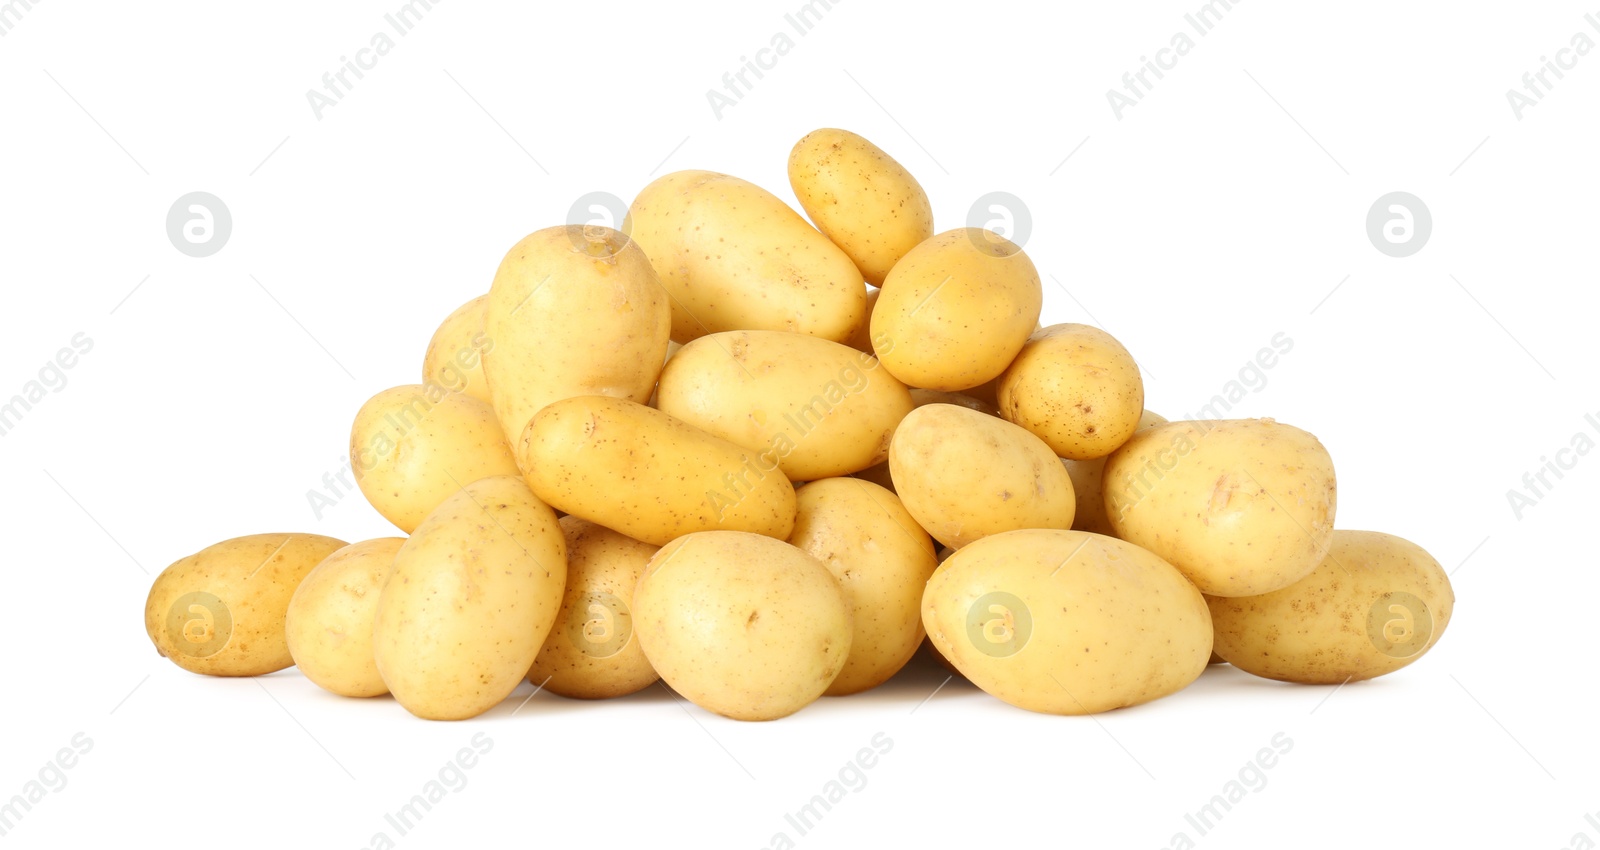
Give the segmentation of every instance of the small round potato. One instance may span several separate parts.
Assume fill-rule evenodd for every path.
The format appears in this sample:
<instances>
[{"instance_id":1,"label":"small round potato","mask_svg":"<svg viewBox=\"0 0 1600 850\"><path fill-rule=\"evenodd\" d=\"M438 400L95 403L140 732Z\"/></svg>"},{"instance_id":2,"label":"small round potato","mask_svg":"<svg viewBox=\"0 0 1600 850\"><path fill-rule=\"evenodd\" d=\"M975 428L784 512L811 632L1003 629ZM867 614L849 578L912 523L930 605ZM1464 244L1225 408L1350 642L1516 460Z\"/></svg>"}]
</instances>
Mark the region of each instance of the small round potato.
<instances>
[{"instance_id":1,"label":"small round potato","mask_svg":"<svg viewBox=\"0 0 1600 850\"><path fill-rule=\"evenodd\" d=\"M825 693L831 696L848 695L878 686L899 671L915 652L924 635L920 612L923 587L937 565L932 541L892 492L868 482L849 478L833 478L810 482L797 490L798 516L790 543L820 560L838 581L850 605L854 626L851 650L840 673Z\"/></svg>"},{"instance_id":2,"label":"small round potato","mask_svg":"<svg viewBox=\"0 0 1600 850\"><path fill-rule=\"evenodd\" d=\"M1035 331L1000 378L998 398L1002 416L1042 438L1058 456L1074 460L1087 460L1107 456L1134 434L1144 406L1144 388L1137 364L1127 350L1111 335L1097 328L1080 324L1057 324Z\"/></svg>"},{"instance_id":3,"label":"small round potato","mask_svg":"<svg viewBox=\"0 0 1600 850\"><path fill-rule=\"evenodd\" d=\"M1236 667L1262 677L1298 683L1331 684L1363 680L1393 672L1417 660L1434 645L1449 624L1455 597L1445 570L1423 549L1410 541L1380 532L1335 530L1327 557L1308 575L1288 586L1259 596L1207 599L1214 622L1217 653Z\"/></svg>"},{"instance_id":4,"label":"small round potato","mask_svg":"<svg viewBox=\"0 0 1600 850\"><path fill-rule=\"evenodd\" d=\"M372 642L373 626L380 593L393 568L395 557L405 540L401 538L379 538L355 543L333 552L305 577L291 599L285 622L287 645L297 667L310 681L328 691L347 697L373 697L389 692L376 666Z\"/></svg>"},{"instance_id":5,"label":"small round potato","mask_svg":"<svg viewBox=\"0 0 1600 850\"><path fill-rule=\"evenodd\" d=\"M649 663L636 636L632 606L634 590L650 559L658 549L578 517L568 516L560 520L568 551L567 581L560 612L528 675L529 681L559 695L583 699L603 699L627 695L647 687L659 678Z\"/></svg>"},{"instance_id":6,"label":"small round potato","mask_svg":"<svg viewBox=\"0 0 1600 850\"><path fill-rule=\"evenodd\" d=\"M1106 514L1103 486L1103 476L1106 458L1096 458L1088 460L1062 459L1072 481L1075 493L1076 508L1072 529L1112 536L1116 536ZM1164 417L1147 410L1140 418L1136 432L1168 422Z\"/></svg>"},{"instance_id":7,"label":"small round potato","mask_svg":"<svg viewBox=\"0 0 1600 850\"><path fill-rule=\"evenodd\" d=\"M438 385L451 392L461 392L492 406L492 400L482 366L482 355L493 346L484 330L484 315L489 296L481 295L460 306L446 318L433 335L425 354L422 373L423 383Z\"/></svg>"},{"instance_id":8,"label":"small round potato","mask_svg":"<svg viewBox=\"0 0 1600 850\"><path fill-rule=\"evenodd\" d=\"M790 715L819 698L840 672L851 650L852 624L849 603L830 571L814 557L781 540L745 532L711 531L684 535L661 549L651 560L634 594L634 611L639 638L649 660L669 686L700 707L738 720L770 720Z\"/></svg>"},{"instance_id":9,"label":"small round potato","mask_svg":"<svg viewBox=\"0 0 1600 850\"><path fill-rule=\"evenodd\" d=\"M893 266L910 250L933 235L933 211L927 195L911 174L898 162L867 139L849 131L827 128L808 133L790 151L787 174L798 201L819 230L848 255L870 284L881 285Z\"/></svg>"}]
</instances>

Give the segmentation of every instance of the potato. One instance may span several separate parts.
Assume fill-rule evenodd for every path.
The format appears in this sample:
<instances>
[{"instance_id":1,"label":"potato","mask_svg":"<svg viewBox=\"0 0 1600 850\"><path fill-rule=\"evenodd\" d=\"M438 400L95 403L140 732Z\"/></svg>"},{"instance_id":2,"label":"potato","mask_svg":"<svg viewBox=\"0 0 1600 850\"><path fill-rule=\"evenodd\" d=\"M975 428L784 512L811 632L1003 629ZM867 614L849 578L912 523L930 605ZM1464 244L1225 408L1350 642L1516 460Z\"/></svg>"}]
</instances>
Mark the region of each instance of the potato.
<instances>
[{"instance_id":1,"label":"potato","mask_svg":"<svg viewBox=\"0 0 1600 850\"><path fill-rule=\"evenodd\" d=\"M568 516L560 520L567 548L567 579L561 607L554 624L527 676L529 681L559 695L572 698L599 699L623 696L640 690L659 680L636 637L632 603L635 586L657 548L578 517Z\"/></svg>"},{"instance_id":2,"label":"potato","mask_svg":"<svg viewBox=\"0 0 1600 850\"><path fill-rule=\"evenodd\" d=\"M979 688L1015 706L1042 713L1079 715L1139 704L1176 692L1194 681L1205 668L1212 649L1212 627L1204 598L1175 568L1150 552L1113 538L1078 531L1026 529L989 536L963 547L940 566L929 580L923 602L923 619L933 645Z\"/></svg>"},{"instance_id":3,"label":"potato","mask_svg":"<svg viewBox=\"0 0 1600 850\"><path fill-rule=\"evenodd\" d=\"M932 404L917 408L902 421L891 442L889 460L891 476L902 503L922 527L944 545L960 548L984 536L1021 528L1069 529L1073 523L1075 500L1072 483L1060 461L1039 438L1009 422L967 408L946 404Z\"/></svg>"},{"instance_id":4,"label":"potato","mask_svg":"<svg viewBox=\"0 0 1600 850\"><path fill-rule=\"evenodd\" d=\"M343 541L324 536L304 534L259 534L226 540L172 563L156 578L147 597L144 616L146 631L159 653L190 672L216 676L257 676L286 668L294 664L285 639L285 615L293 594L304 577L328 555L346 545Z\"/></svg>"},{"instance_id":5,"label":"potato","mask_svg":"<svg viewBox=\"0 0 1600 850\"><path fill-rule=\"evenodd\" d=\"M1137 364L1117 339L1097 328L1080 324L1057 324L1035 331L999 380L998 397L1001 416L1041 437L1058 456L1074 460L1087 460L1107 456L1133 435L1143 410L1144 388Z\"/></svg>"},{"instance_id":6,"label":"potato","mask_svg":"<svg viewBox=\"0 0 1600 850\"><path fill-rule=\"evenodd\" d=\"M446 317L431 339L424 358L422 377L424 384L435 384L451 392L461 392L492 406L492 399L482 367L482 355L494 345L484 332L484 315L489 296L481 295L465 303Z\"/></svg>"},{"instance_id":7,"label":"potato","mask_svg":"<svg viewBox=\"0 0 1600 850\"><path fill-rule=\"evenodd\" d=\"M566 574L566 549L555 514L516 476L498 476L471 483L444 501L422 522L396 555L393 571L380 596L373 627L374 658L383 681L399 703L413 714L426 719L464 719L484 713L508 696L524 678L552 626L561 603Z\"/></svg>"},{"instance_id":8,"label":"potato","mask_svg":"<svg viewBox=\"0 0 1600 850\"><path fill-rule=\"evenodd\" d=\"M819 129L798 140L788 158L788 179L802 207L820 231L845 252L870 284L881 285L893 266L914 247L933 235L933 211L924 189L902 165L867 139L843 129Z\"/></svg>"},{"instance_id":9,"label":"potato","mask_svg":"<svg viewBox=\"0 0 1600 850\"><path fill-rule=\"evenodd\" d=\"M740 720L768 720L788 716L821 696L841 670L853 644L850 606L833 575L816 558L780 540L747 532L711 531L688 534L663 547L651 560L634 593L634 611L638 637L649 660L668 685L695 704L710 711Z\"/></svg>"},{"instance_id":10,"label":"potato","mask_svg":"<svg viewBox=\"0 0 1600 850\"><path fill-rule=\"evenodd\" d=\"M870 317L882 290L874 287L867 290L864 318L856 331L846 343L853 348L869 355L875 355L875 351L870 334Z\"/></svg>"},{"instance_id":11,"label":"potato","mask_svg":"<svg viewBox=\"0 0 1600 850\"><path fill-rule=\"evenodd\" d=\"M389 692L376 666L373 648L373 624L380 595L404 539L390 537L357 542L333 552L306 576L293 595L286 612L285 629L287 645L296 666L311 682L333 693L349 697L373 697Z\"/></svg>"},{"instance_id":12,"label":"potato","mask_svg":"<svg viewBox=\"0 0 1600 850\"><path fill-rule=\"evenodd\" d=\"M443 500L470 482L490 476L519 474L516 463L491 407L466 394L444 392L439 385L405 385L380 392L367 401L356 415L350 434L349 450L355 478L364 496L380 514L408 534Z\"/></svg>"},{"instance_id":13,"label":"potato","mask_svg":"<svg viewBox=\"0 0 1600 850\"><path fill-rule=\"evenodd\" d=\"M893 493L868 482L847 478L831 478L812 482L797 490L798 517L788 542L821 561L839 583L850 606L853 623L851 649L843 668L825 693L834 696L857 693L880 685L905 666L925 636L920 615L923 588L937 564L933 543Z\"/></svg>"},{"instance_id":14,"label":"potato","mask_svg":"<svg viewBox=\"0 0 1600 850\"><path fill-rule=\"evenodd\" d=\"M1334 530L1328 554L1311 573L1290 585L1262 595L1230 598L1207 598L1215 626L1216 652L1236 667L1262 677L1298 683L1332 684L1369 679L1406 667L1432 648L1449 624L1455 599L1447 574L1435 559L1414 543L1386 533Z\"/></svg>"},{"instance_id":15,"label":"potato","mask_svg":"<svg viewBox=\"0 0 1600 850\"><path fill-rule=\"evenodd\" d=\"M517 448L532 490L554 507L653 545L662 545L689 532L719 529L747 531L783 539L792 531L795 514L794 490L773 459L707 433L657 410L620 399L592 396L562 400L546 407L531 421Z\"/></svg>"},{"instance_id":16,"label":"potato","mask_svg":"<svg viewBox=\"0 0 1600 850\"><path fill-rule=\"evenodd\" d=\"M1022 348L1038 322L1043 294L1035 267L1019 246L981 228L961 228L936 235L916 246L889 273L871 317L871 336L878 356L891 373L909 386L957 392L980 385L1000 376Z\"/></svg>"},{"instance_id":17,"label":"potato","mask_svg":"<svg viewBox=\"0 0 1600 850\"><path fill-rule=\"evenodd\" d=\"M1087 460L1077 460L1063 459L1063 463L1072 481L1075 493L1076 509L1072 529L1116 536L1106 514L1103 484L1105 457ZM1145 410L1139 420L1136 433L1169 421L1158 414Z\"/></svg>"},{"instance_id":18,"label":"potato","mask_svg":"<svg viewBox=\"0 0 1600 850\"><path fill-rule=\"evenodd\" d=\"M1171 422L1138 433L1106 460L1103 483L1106 514L1118 537L1151 550L1177 567L1208 596L1252 596L1285 587L1311 572L1327 553L1335 521L1336 485L1333 463L1325 448L1312 434L1270 419Z\"/></svg>"},{"instance_id":19,"label":"potato","mask_svg":"<svg viewBox=\"0 0 1600 850\"><path fill-rule=\"evenodd\" d=\"M803 481L847 475L885 460L892 431L913 407L909 391L872 357L836 342L779 331L732 331L705 336L689 342L662 372L657 407L663 412L746 449L774 459L790 480Z\"/></svg>"},{"instance_id":20,"label":"potato","mask_svg":"<svg viewBox=\"0 0 1600 850\"><path fill-rule=\"evenodd\" d=\"M705 334L733 330L782 330L846 343L866 319L866 295L862 276L848 256L777 197L749 181L709 171L680 171L660 177L642 190L631 206L632 236L650 258L672 298L672 338L684 344Z\"/></svg>"},{"instance_id":21,"label":"potato","mask_svg":"<svg viewBox=\"0 0 1600 850\"><path fill-rule=\"evenodd\" d=\"M649 399L666 356L671 319L670 299L643 251L624 234L606 227L567 225L538 230L517 243L502 260L491 287L485 315L485 334L492 343L482 362L506 439L515 441L534 414L553 401L580 395L603 395L643 403Z\"/></svg>"}]
</instances>

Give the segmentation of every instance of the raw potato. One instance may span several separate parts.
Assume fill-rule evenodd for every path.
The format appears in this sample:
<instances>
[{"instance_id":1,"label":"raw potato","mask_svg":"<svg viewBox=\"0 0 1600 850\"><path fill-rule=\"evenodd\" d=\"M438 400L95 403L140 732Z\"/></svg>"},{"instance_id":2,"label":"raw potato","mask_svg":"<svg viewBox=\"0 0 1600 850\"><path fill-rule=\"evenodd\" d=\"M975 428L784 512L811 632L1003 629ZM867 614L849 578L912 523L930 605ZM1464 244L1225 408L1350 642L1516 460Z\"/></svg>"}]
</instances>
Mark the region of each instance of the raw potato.
<instances>
[{"instance_id":1,"label":"raw potato","mask_svg":"<svg viewBox=\"0 0 1600 850\"><path fill-rule=\"evenodd\" d=\"M489 296L481 295L460 306L445 319L431 339L424 358L422 376L424 384L434 384L452 392L461 392L492 406L492 399L482 367L482 355L493 346L484 330L484 316Z\"/></svg>"},{"instance_id":2,"label":"raw potato","mask_svg":"<svg viewBox=\"0 0 1600 850\"><path fill-rule=\"evenodd\" d=\"M559 520L567 544L567 580L559 614L527 677L530 682L558 695L583 699L601 699L623 696L640 690L659 680L637 638L632 608L634 589L657 548L578 517L568 516Z\"/></svg>"},{"instance_id":3,"label":"raw potato","mask_svg":"<svg viewBox=\"0 0 1600 850\"><path fill-rule=\"evenodd\" d=\"M817 559L781 540L745 532L713 531L689 534L662 548L651 560L635 592L634 610L638 635L648 659L670 687L700 707L738 720L770 720L790 715L820 697L840 671L853 645L850 607L834 576Z\"/></svg>"},{"instance_id":4,"label":"raw potato","mask_svg":"<svg viewBox=\"0 0 1600 850\"><path fill-rule=\"evenodd\" d=\"M1177 567L1208 596L1252 596L1282 588L1305 576L1326 556L1333 532L1336 504L1336 480L1332 461L1322 443L1305 431L1267 419L1171 422L1138 433L1106 460L1103 483L1107 516L1118 537L1149 549Z\"/></svg>"},{"instance_id":5,"label":"raw potato","mask_svg":"<svg viewBox=\"0 0 1600 850\"><path fill-rule=\"evenodd\" d=\"M748 531L785 540L793 529L796 501L791 483L775 465L763 461L759 455L651 408L619 399L593 396L568 399L549 405L533 419L518 446L519 458L533 490L552 506L658 547L686 533L717 529Z\"/></svg>"},{"instance_id":6,"label":"raw potato","mask_svg":"<svg viewBox=\"0 0 1600 850\"><path fill-rule=\"evenodd\" d=\"M471 482L485 477L520 474L492 407L469 395L443 392L438 386L406 385L379 392L364 404L354 419L349 445L352 468L361 492L379 513L408 535L442 501Z\"/></svg>"},{"instance_id":7,"label":"raw potato","mask_svg":"<svg viewBox=\"0 0 1600 850\"><path fill-rule=\"evenodd\" d=\"M909 386L946 391L960 391L986 383L1000 376L1020 351L1038 322L1043 292L1035 266L1016 244L981 228L962 228L938 234L915 247L890 272L871 317L871 336L880 359L893 375Z\"/></svg>"},{"instance_id":8,"label":"raw potato","mask_svg":"<svg viewBox=\"0 0 1600 850\"><path fill-rule=\"evenodd\" d=\"M671 300L644 252L623 233L605 227L569 225L537 230L512 247L497 269L485 314L485 332L492 345L482 360L504 434L514 442L537 411L553 401L580 395L603 395L644 403L650 398L666 355L671 321Z\"/></svg>"},{"instance_id":9,"label":"raw potato","mask_svg":"<svg viewBox=\"0 0 1600 850\"><path fill-rule=\"evenodd\" d=\"M778 463L784 474L796 482L847 475L885 460L894 429L913 407L908 389L880 366L876 359L842 344L803 335L773 331L734 331L705 336L685 345L662 372L657 406L661 411Z\"/></svg>"},{"instance_id":10,"label":"raw potato","mask_svg":"<svg viewBox=\"0 0 1600 850\"><path fill-rule=\"evenodd\" d=\"M672 298L672 339L685 343L709 333L746 329L783 330L846 343L866 319L866 299L862 276L848 256L777 197L747 180L708 171L680 171L660 177L642 190L631 206L632 236L650 258Z\"/></svg>"},{"instance_id":11,"label":"raw potato","mask_svg":"<svg viewBox=\"0 0 1600 850\"><path fill-rule=\"evenodd\" d=\"M1114 538L1074 531L1027 529L993 535L961 548L935 571L924 596L923 617L932 644L975 685L1010 704L1037 712L1072 715L1089 714L1142 703L1182 690L1205 670L1212 649L1212 625L1203 597L1179 572L1154 554Z\"/></svg>"},{"instance_id":12,"label":"raw potato","mask_svg":"<svg viewBox=\"0 0 1600 850\"><path fill-rule=\"evenodd\" d=\"M1387 533L1336 529L1327 557L1308 575L1289 586L1259 596L1207 599L1214 620L1217 653L1236 667L1256 675L1284 681L1313 684L1332 684L1369 679L1406 667L1431 649L1445 630L1453 613L1454 595L1447 574L1434 558L1414 543Z\"/></svg>"},{"instance_id":13,"label":"raw potato","mask_svg":"<svg viewBox=\"0 0 1600 850\"><path fill-rule=\"evenodd\" d=\"M910 250L933 235L933 212L927 195L911 174L898 162L868 140L847 130L824 128L805 135L792 149L788 161L788 179L801 205L818 229L848 255L869 283L880 286L894 265Z\"/></svg>"},{"instance_id":14,"label":"raw potato","mask_svg":"<svg viewBox=\"0 0 1600 850\"><path fill-rule=\"evenodd\" d=\"M566 551L555 514L515 476L499 476L474 482L444 501L427 517L398 552L390 579L381 592L373 632L375 660L383 680L398 702L414 715L427 719L464 719L484 713L508 696L527 673L557 616L566 576Z\"/></svg>"},{"instance_id":15,"label":"raw potato","mask_svg":"<svg viewBox=\"0 0 1600 850\"><path fill-rule=\"evenodd\" d=\"M1103 476L1106 458L1097 458L1089 460L1062 460L1072 481L1077 505L1072 529L1112 536L1116 536L1106 514L1103 486ZM1164 417L1146 410L1139 419L1136 433L1167 422Z\"/></svg>"},{"instance_id":16,"label":"raw potato","mask_svg":"<svg viewBox=\"0 0 1600 850\"><path fill-rule=\"evenodd\" d=\"M837 580L849 604L854 625L850 652L840 673L825 693L831 696L849 695L878 686L899 671L911 659L924 636L920 610L923 588L937 564L931 540L892 492L869 482L847 478L833 478L810 482L797 490L798 516L790 543L820 560Z\"/></svg>"},{"instance_id":17,"label":"raw potato","mask_svg":"<svg viewBox=\"0 0 1600 850\"><path fill-rule=\"evenodd\" d=\"M285 630L288 648L296 666L310 681L328 691L347 697L374 697L388 692L376 665L373 648L373 625L380 593L393 568L395 557L404 542L404 538L377 538L352 544L332 553L306 576L294 594L287 609Z\"/></svg>"},{"instance_id":18,"label":"raw potato","mask_svg":"<svg viewBox=\"0 0 1600 850\"><path fill-rule=\"evenodd\" d=\"M1072 482L1061 462L1039 438L1009 422L967 408L946 404L932 404L917 408L903 420L890 445L889 467L896 491L907 509L937 541L958 549L984 536L1021 528L1070 529L1076 506Z\"/></svg>"},{"instance_id":19,"label":"raw potato","mask_svg":"<svg viewBox=\"0 0 1600 850\"><path fill-rule=\"evenodd\" d=\"M303 578L327 556L346 545L343 541L318 535L296 534L259 534L226 540L172 563L155 580L148 595L144 615L146 631L159 653L190 672L216 676L257 676L287 668L294 664L285 639L285 616L293 594Z\"/></svg>"},{"instance_id":20,"label":"raw potato","mask_svg":"<svg viewBox=\"0 0 1600 850\"><path fill-rule=\"evenodd\" d=\"M1138 367L1131 355L1113 336L1097 328L1080 324L1057 324L1035 331L1000 378L998 398L1002 416L1042 438L1058 456L1074 460L1088 460L1107 456L1133 435L1143 410L1144 390Z\"/></svg>"}]
</instances>

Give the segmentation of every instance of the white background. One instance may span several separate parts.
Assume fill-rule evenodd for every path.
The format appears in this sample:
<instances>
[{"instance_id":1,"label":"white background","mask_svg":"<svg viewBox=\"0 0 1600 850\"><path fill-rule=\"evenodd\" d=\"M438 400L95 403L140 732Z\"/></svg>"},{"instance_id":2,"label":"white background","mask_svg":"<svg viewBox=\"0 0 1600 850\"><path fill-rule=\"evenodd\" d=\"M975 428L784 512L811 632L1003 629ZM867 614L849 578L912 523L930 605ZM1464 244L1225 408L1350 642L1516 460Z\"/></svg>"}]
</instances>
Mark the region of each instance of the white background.
<instances>
[{"instance_id":1,"label":"white background","mask_svg":"<svg viewBox=\"0 0 1600 850\"><path fill-rule=\"evenodd\" d=\"M1119 121L1105 95L1180 30L1199 0L1129 4L838 4L802 37L784 19L801 1L700 4L440 3L319 121L305 95L372 38L399 3L43 2L11 19L0 43L0 273L5 301L0 400L18 391L78 332L95 346L0 442L6 541L0 628L9 650L1 706L0 799L16 793L80 731L94 746L2 841L19 846L124 845L158 837L183 846L362 847L383 830L403 848L581 840L587 846L765 847L782 830L800 846L1166 847L1183 831L1201 847L1392 846L1567 847L1579 832L1600 842L1593 723L1598 452L1587 456L1519 519L1505 495L1600 416L1594 324L1599 56L1588 55L1518 120L1504 94L1588 25L1585 4L1239 4ZM825 700L780 723L739 724L678 703L659 687L625 700L587 705L523 689L490 715L462 723L424 723L387 699L353 702L322 693L292 669L260 680L206 680L156 657L141 627L151 579L171 561L225 537L265 531L315 531L353 541L394 531L356 495L315 518L304 495L341 464L351 415L377 389L417 381L426 340L445 313L485 289L504 250L593 190L630 198L655 175L688 167L736 173L792 200L783 169L792 142L821 125L851 128L891 151L929 190L940 230L965 224L973 200L993 190L1021 197L1033 222L1026 248L1045 277L1045 321L1092 321L1117 335L1146 367L1148 407L1174 418L1198 410L1280 331L1295 347L1229 415L1276 417L1318 434L1338 463L1341 527L1386 530L1423 544L1452 574L1458 601L1452 626L1430 656L1390 678L1338 688L1283 686L1220 667L1174 698L1093 718L1033 716L954 680L924 703L946 675L923 663L863 697ZM1422 197L1434 217L1432 239L1415 257L1391 259L1369 243L1363 221L1375 198L1398 189ZM234 217L231 240L209 259L179 254L163 228L174 199L196 189L222 197ZM880 732L894 747L807 836L784 822ZM1185 822L1280 732L1294 749L1206 836ZM403 838L385 821L480 732L493 749ZM782 30L796 45L719 120L705 94Z\"/></svg>"}]
</instances>

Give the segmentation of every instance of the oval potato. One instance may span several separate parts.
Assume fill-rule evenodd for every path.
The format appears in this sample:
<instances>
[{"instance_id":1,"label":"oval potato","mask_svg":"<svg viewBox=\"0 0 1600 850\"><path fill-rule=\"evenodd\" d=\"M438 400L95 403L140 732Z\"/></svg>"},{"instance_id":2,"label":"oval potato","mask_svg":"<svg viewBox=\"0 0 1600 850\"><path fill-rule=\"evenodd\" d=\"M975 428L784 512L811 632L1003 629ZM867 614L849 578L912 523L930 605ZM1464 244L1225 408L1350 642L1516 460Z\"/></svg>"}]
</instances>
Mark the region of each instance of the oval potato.
<instances>
[{"instance_id":1,"label":"oval potato","mask_svg":"<svg viewBox=\"0 0 1600 850\"><path fill-rule=\"evenodd\" d=\"M431 339L425 354L422 372L423 384L436 384L451 392L462 392L487 404L493 404L482 366L482 356L492 345L484 330L484 315L489 296L481 295L456 308L440 325Z\"/></svg>"},{"instance_id":2,"label":"oval potato","mask_svg":"<svg viewBox=\"0 0 1600 850\"><path fill-rule=\"evenodd\" d=\"M376 666L372 641L374 620L381 591L393 568L395 557L405 540L392 537L360 541L333 552L307 575L296 590L287 609L285 627L288 648L298 669L313 683L333 693L349 697L373 697L389 692Z\"/></svg>"},{"instance_id":3,"label":"oval potato","mask_svg":"<svg viewBox=\"0 0 1600 850\"><path fill-rule=\"evenodd\" d=\"M1144 388L1136 361L1112 335L1090 325L1056 324L1034 332L999 380L998 399L1002 416L1042 438L1058 456L1074 460L1087 460L1107 456L1134 434L1143 411Z\"/></svg>"},{"instance_id":4,"label":"oval potato","mask_svg":"<svg viewBox=\"0 0 1600 850\"><path fill-rule=\"evenodd\" d=\"M794 144L788 159L788 179L802 207L820 231L845 252L870 284L881 285L893 266L914 247L933 235L933 211L924 189L902 165L867 139L846 130L826 128L811 132Z\"/></svg>"}]
</instances>

